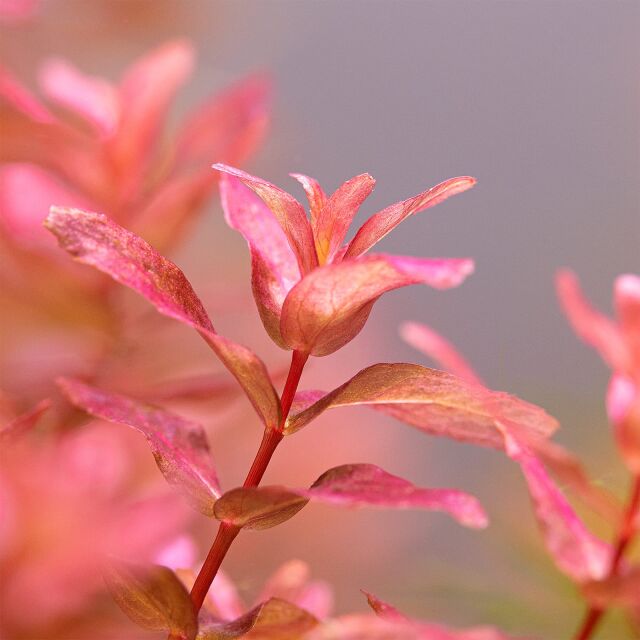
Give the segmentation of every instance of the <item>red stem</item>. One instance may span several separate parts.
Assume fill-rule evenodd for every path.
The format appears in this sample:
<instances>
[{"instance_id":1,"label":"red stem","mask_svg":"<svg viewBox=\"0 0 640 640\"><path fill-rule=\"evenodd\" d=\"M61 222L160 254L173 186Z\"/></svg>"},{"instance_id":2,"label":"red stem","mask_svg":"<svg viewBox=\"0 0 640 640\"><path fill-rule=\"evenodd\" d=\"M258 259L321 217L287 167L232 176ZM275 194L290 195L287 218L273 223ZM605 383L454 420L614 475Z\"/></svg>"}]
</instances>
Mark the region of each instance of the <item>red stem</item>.
<instances>
[{"instance_id":1,"label":"red stem","mask_svg":"<svg viewBox=\"0 0 640 640\"><path fill-rule=\"evenodd\" d=\"M616 576L622 559L625 552L633 540L636 531L635 524L636 515L640 506L640 474L634 478L630 495L617 538L609 570L605 579L610 579ZM606 608L590 606L586 613L582 623L575 635L573 640L589 640L602 618L606 612Z\"/></svg>"},{"instance_id":2,"label":"red stem","mask_svg":"<svg viewBox=\"0 0 640 640\"><path fill-rule=\"evenodd\" d=\"M258 486L278 445L284 437L284 426L292 404L300 379L303 370L309 354L293 350L289 373L281 397L281 419L276 428L269 426L265 428L260 446L244 482L244 487L254 487ZM215 539L191 590L191 597L194 608L197 614L200 609L225 556L233 541L240 531L240 527L221 522Z\"/></svg>"}]
</instances>

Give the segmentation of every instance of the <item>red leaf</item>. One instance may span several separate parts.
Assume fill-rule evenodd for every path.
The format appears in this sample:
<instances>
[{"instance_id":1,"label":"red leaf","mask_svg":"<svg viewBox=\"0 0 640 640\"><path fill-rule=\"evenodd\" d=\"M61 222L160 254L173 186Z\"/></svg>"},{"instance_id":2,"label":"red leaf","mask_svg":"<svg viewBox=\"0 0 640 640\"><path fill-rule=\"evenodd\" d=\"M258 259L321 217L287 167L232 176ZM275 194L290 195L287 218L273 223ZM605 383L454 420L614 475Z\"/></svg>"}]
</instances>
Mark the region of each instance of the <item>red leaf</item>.
<instances>
[{"instance_id":1,"label":"red leaf","mask_svg":"<svg viewBox=\"0 0 640 640\"><path fill-rule=\"evenodd\" d=\"M352 221L356 215L360 206L371 193L375 185L375 179L367 173L357 176L347 181L338 188L325 203L316 219L313 228L318 259L320 264L331 262L341 247Z\"/></svg>"},{"instance_id":2,"label":"red leaf","mask_svg":"<svg viewBox=\"0 0 640 640\"><path fill-rule=\"evenodd\" d=\"M72 403L98 418L127 425L142 433L149 442L157 464L168 483L177 488L197 510L208 516L213 515L215 503L221 493L217 476L204 430L201 425L186 420L172 413L156 407L136 402L123 396L102 391L72 379L59 379L59 386Z\"/></svg>"},{"instance_id":3,"label":"red leaf","mask_svg":"<svg viewBox=\"0 0 640 640\"><path fill-rule=\"evenodd\" d=\"M421 259L380 254L323 266L306 275L290 292L284 303L281 321L281 335L290 348L320 356L332 353L353 339L363 327L374 303L385 292L402 287L420 283L441 289L458 286L473 270L473 261L465 259Z\"/></svg>"},{"instance_id":4,"label":"red leaf","mask_svg":"<svg viewBox=\"0 0 640 640\"><path fill-rule=\"evenodd\" d=\"M48 398L39 402L29 411L18 416L0 428L0 443L14 442L19 440L34 427L41 417L51 406L51 402Z\"/></svg>"},{"instance_id":5,"label":"red leaf","mask_svg":"<svg viewBox=\"0 0 640 640\"><path fill-rule=\"evenodd\" d=\"M409 216L438 204L447 198L467 190L476 184L475 178L464 176L449 179L409 199L394 204L375 214L368 219L358 231L348 247L345 258L358 256L366 252L398 225Z\"/></svg>"},{"instance_id":6,"label":"red leaf","mask_svg":"<svg viewBox=\"0 0 640 640\"><path fill-rule=\"evenodd\" d=\"M270 336L280 347L287 348L280 334L280 322L282 306L289 291L300 280L300 271L294 254L281 227L271 210L237 178L224 174L220 181L220 188L222 203L227 223L242 234L250 247L252 264L252 285L254 297L265 328Z\"/></svg>"},{"instance_id":7,"label":"red leaf","mask_svg":"<svg viewBox=\"0 0 640 640\"><path fill-rule=\"evenodd\" d=\"M295 198L281 189L266 181L234 168L221 163L213 164L214 169L236 177L260 197L274 214L285 234L292 250L296 256L301 273L307 273L317 266L317 259L311 227L303 208Z\"/></svg>"},{"instance_id":8,"label":"red leaf","mask_svg":"<svg viewBox=\"0 0 640 640\"><path fill-rule=\"evenodd\" d=\"M376 364L361 371L348 381L301 412L290 416L285 431L288 435L300 429L327 409L340 406L368 405L433 435L442 435L484 446L502 448L504 444L501 432L496 425L499 421L495 414L500 414L502 420L507 420L520 431L534 437L548 437L557 427L557 422L540 408L504 393L491 391L468 383L447 373L412 364L397 363L393 364Z\"/></svg>"},{"instance_id":9,"label":"red leaf","mask_svg":"<svg viewBox=\"0 0 640 640\"><path fill-rule=\"evenodd\" d=\"M432 489L420 488L401 478L388 473L379 467L371 464L349 464L332 468L326 472L307 490L295 489L296 493L311 500L346 507L384 507L398 509L415 508L444 511L457 520L460 524L476 528L484 528L488 522L486 515L476 498L461 491L446 489Z\"/></svg>"},{"instance_id":10,"label":"red leaf","mask_svg":"<svg viewBox=\"0 0 640 640\"><path fill-rule=\"evenodd\" d=\"M109 275L115 280L136 291L153 304L160 313L189 325L197 330L241 385L265 425L273 426L278 424L280 409L279 401L263 362L250 350L216 334L202 303L182 271L173 263L159 254L154 248L138 236L128 231L103 215L75 209L53 207L44 225L58 237L60 245L78 261L92 266Z\"/></svg>"}]
</instances>

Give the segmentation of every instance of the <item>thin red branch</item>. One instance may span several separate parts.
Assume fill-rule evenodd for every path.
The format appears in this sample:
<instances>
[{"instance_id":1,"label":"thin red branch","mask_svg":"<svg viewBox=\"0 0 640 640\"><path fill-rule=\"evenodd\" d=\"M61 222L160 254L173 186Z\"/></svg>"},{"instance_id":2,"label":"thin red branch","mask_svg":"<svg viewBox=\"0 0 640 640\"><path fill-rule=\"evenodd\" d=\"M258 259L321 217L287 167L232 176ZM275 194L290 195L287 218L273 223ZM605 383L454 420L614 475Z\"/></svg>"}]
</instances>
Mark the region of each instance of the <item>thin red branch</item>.
<instances>
[{"instance_id":1,"label":"thin red branch","mask_svg":"<svg viewBox=\"0 0 640 640\"><path fill-rule=\"evenodd\" d=\"M305 365L309 354L293 350L289 373L281 397L281 420L276 429L269 427L265 429L261 443L244 483L243 487L255 487L259 484L278 445L284 437L284 426L292 404ZM196 613L200 610L211 585L233 541L240 531L240 527L221 522L215 539L191 591L191 597Z\"/></svg>"},{"instance_id":2,"label":"thin red branch","mask_svg":"<svg viewBox=\"0 0 640 640\"><path fill-rule=\"evenodd\" d=\"M633 481L631 492L617 537L609 570L605 579L610 579L616 576L625 552L633 540L636 529L635 521L640 507L640 475L636 475ZM587 611L581 625L575 635L573 640L589 640L606 612L606 608L591 606Z\"/></svg>"}]
</instances>

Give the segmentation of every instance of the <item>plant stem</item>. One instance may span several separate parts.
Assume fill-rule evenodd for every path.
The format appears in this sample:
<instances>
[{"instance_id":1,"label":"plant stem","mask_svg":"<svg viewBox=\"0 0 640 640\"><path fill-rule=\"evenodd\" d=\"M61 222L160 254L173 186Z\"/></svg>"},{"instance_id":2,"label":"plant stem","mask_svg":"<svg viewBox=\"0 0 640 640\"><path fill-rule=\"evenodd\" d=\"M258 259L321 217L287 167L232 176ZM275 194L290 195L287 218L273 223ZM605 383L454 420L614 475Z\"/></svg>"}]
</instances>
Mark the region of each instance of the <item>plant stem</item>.
<instances>
[{"instance_id":1,"label":"plant stem","mask_svg":"<svg viewBox=\"0 0 640 640\"><path fill-rule=\"evenodd\" d=\"M293 350L289 373L282 394L280 402L281 408L281 419L277 427L267 426L264 431L262 441L244 482L243 487L254 487L258 486L278 445L284 437L284 427L305 365L309 354ZM223 560L233 541L240 531L240 527L221 522L215 539L191 590L191 599L197 615Z\"/></svg>"},{"instance_id":2,"label":"plant stem","mask_svg":"<svg viewBox=\"0 0 640 640\"><path fill-rule=\"evenodd\" d=\"M623 555L633 540L636 529L635 520L640 507L640 473L634 478L628 502L617 537L610 566L605 579L606 580L616 577ZM586 613L582 623L574 637L575 640L589 640L602 618L606 612L606 608L594 606L590 606Z\"/></svg>"}]
</instances>

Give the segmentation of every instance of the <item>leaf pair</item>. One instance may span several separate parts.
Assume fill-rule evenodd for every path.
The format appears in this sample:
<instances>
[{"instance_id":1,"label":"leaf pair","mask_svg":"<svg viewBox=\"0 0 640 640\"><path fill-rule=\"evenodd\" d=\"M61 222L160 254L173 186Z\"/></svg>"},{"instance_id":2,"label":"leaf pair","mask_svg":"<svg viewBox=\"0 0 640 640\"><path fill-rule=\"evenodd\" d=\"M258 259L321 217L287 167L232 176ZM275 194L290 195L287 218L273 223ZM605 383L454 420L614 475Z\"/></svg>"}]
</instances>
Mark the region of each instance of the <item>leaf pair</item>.
<instances>
[{"instance_id":1,"label":"leaf pair","mask_svg":"<svg viewBox=\"0 0 640 640\"><path fill-rule=\"evenodd\" d=\"M409 285L422 283L439 289L458 286L473 270L473 261L466 259L422 259L380 254L364 256L366 252L404 219L472 186L476 181L470 177L453 178L408 200L393 205L371 217L347 247L342 245L349 226L360 206L373 189L374 181L367 173L349 180L328 197L314 179L298 174L291 174L302 183L310 202L311 220L308 220L302 205L291 195L269 182L223 164L215 164L214 168L224 173L220 185L223 206L228 224L242 234L249 246L252 264L252 287L257 306L267 332L279 346L321 356L330 354L345 345L361 331L376 300L385 292Z\"/></svg>"},{"instance_id":2,"label":"leaf pair","mask_svg":"<svg viewBox=\"0 0 640 640\"><path fill-rule=\"evenodd\" d=\"M175 640L231 640L249 635L254 638L276 638L291 640L301 639L318 624L318 620L310 613L296 605L280 598L270 598L232 621L211 620L205 614L199 624L190 596L174 572L165 567L157 566L142 567L129 564L112 562L105 570L105 581L112 596L118 605L131 620L143 628L154 631L165 631Z\"/></svg>"}]
</instances>

